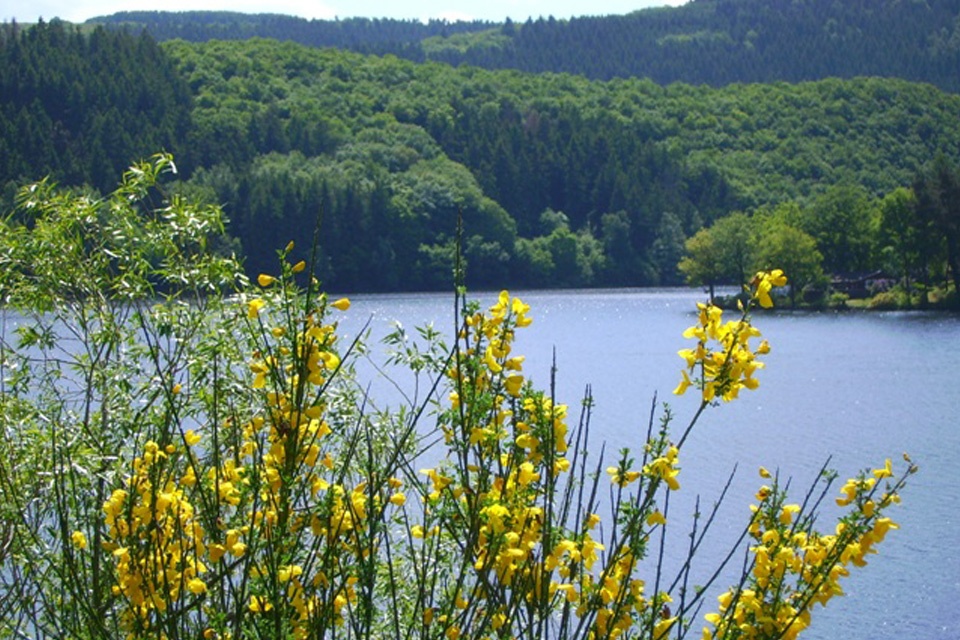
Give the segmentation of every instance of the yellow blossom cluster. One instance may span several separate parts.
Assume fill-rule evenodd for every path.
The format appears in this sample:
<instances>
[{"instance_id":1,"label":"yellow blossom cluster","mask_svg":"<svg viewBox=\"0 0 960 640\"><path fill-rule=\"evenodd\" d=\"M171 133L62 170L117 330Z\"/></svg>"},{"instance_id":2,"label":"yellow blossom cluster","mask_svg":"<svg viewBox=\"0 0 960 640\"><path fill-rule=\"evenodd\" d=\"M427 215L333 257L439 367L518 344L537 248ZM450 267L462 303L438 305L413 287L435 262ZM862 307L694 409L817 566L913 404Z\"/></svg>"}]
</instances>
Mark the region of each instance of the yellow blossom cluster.
<instances>
[{"instance_id":1,"label":"yellow blossom cluster","mask_svg":"<svg viewBox=\"0 0 960 640\"><path fill-rule=\"evenodd\" d=\"M196 516L194 507L173 473L176 468L175 462L182 452L172 444L163 447L149 440L144 446L142 454L133 460L131 473L124 488L115 489L102 506L107 531L103 548L110 552L114 562L115 576L112 594L125 604L120 623L128 633L137 634L151 629L169 610L187 606L207 591L207 585L202 576L207 573L205 532ZM81 548L86 548L86 537L74 536L74 543Z\"/></svg>"},{"instance_id":2,"label":"yellow blossom cluster","mask_svg":"<svg viewBox=\"0 0 960 640\"><path fill-rule=\"evenodd\" d=\"M651 598L644 597L645 581L636 577L638 561L637 555L625 544L596 581L588 578L585 582L595 582L593 604L599 599L595 622L588 635L589 638L618 638L622 636L633 637L629 634L645 626L652 627L651 640L660 640L667 637L673 626L678 620L678 616L670 616L668 606L673 600L667 593L657 593ZM581 617L590 609L591 601L581 598L577 612Z\"/></svg>"},{"instance_id":3,"label":"yellow blossom cluster","mask_svg":"<svg viewBox=\"0 0 960 640\"><path fill-rule=\"evenodd\" d=\"M344 298L329 304L322 295L319 304L294 325L275 327L268 333L276 341L268 352L260 351L249 366L254 375L253 388L265 391L265 414L245 423L235 459L228 459L208 472L208 484L247 524L240 543L265 549L255 568L257 579L251 582L248 611L266 617L283 616L293 638L307 638L330 625L343 625L346 610L357 600L354 561L367 553L363 534L370 509L402 503L397 484L391 483L372 491L365 481L348 486L337 472L337 460L328 441L333 432L326 418L327 407L320 392L342 364L337 351L336 325L324 322L328 308L347 310L350 302ZM301 541L300 557L283 551L294 540ZM271 287L279 280L262 274L258 281L261 286ZM303 543L309 533L314 542ZM223 548L229 549L229 536Z\"/></svg>"},{"instance_id":4,"label":"yellow blossom cluster","mask_svg":"<svg viewBox=\"0 0 960 640\"><path fill-rule=\"evenodd\" d=\"M487 315L475 309L468 312L460 336L466 345L459 353L458 364L447 374L461 385L468 385L474 393L484 393L494 379L498 385L497 391L518 398L524 381L522 373L523 356L510 356L516 329L529 326L533 320L528 315L530 308L518 298L511 298L508 292L502 291ZM483 358L478 361L474 355L479 355Z\"/></svg>"},{"instance_id":5,"label":"yellow blossom cluster","mask_svg":"<svg viewBox=\"0 0 960 640\"><path fill-rule=\"evenodd\" d=\"M644 582L637 577L639 535L610 554L594 534L601 517L589 510L566 527L558 515L558 488L570 465L566 405L555 404L550 397L522 384L522 357L512 354L516 330L531 324L528 305L504 291L486 312L470 308L460 334L457 356L447 372L454 389L442 429L455 464L422 470L426 478L424 524L416 525L414 536L427 544L441 537L470 543L470 575L461 580L449 607L427 605L423 613L434 624L445 624L447 638L469 634L503 634L506 629L524 629L524 616L542 606L548 613L559 608L581 623L589 638L616 638L649 624L657 638L665 636L677 618L659 617L663 605L670 599L666 594L644 595ZM641 471L625 471L620 480L624 487L642 474L677 488L677 448L664 446L661 456L651 457ZM475 534L443 529L444 514L452 514L455 520L475 527ZM468 602L476 618L461 614ZM489 628L475 626L489 618ZM656 526L641 519L638 526Z\"/></svg>"},{"instance_id":6,"label":"yellow blossom cluster","mask_svg":"<svg viewBox=\"0 0 960 640\"><path fill-rule=\"evenodd\" d=\"M781 269L774 269L770 271L762 271L757 273L752 283L753 289L753 299L757 301L763 308L770 308L774 305L770 295L773 287L781 287L787 285L787 278Z\"/></svg>"},{"instance_id":7,"label":"yellow blossom cluster","mask_svg":"<svg viewBox=\"0 0 960 640\"><path fill-rule=\"evenodd\" d=\"M243 593L245 613L272 629L283 628L292 638L308 638L330 625L343 624L345 612L356 600L356 563L370 552L366 521L372 509L400 508L405 502L400 479L392 478L373 489L365 480L348 485L349 475L338 471L336 458L322 390L341 365L335 323L324 322L328 309L347 310L347 298L330 303L322 295L317 305L300 319L259 333L265 338L250 364L252 388L262 399L262 412L233 428L233 421L210 428L213 438L205 439L201 430L188 430L181 438L187 449L147 441L123 488L117 488L104 504L107 549L112 553L115 576L114 595L123 602L123 627L136 638L189 609L189 616L217 618L216 612L203 604L211 588L229 588L233 594ZM262 323L270 303L262 297L247 304L247 318ZM79 531L72 539L77 550L86 548L86 538ZM264 275L257 280L264 287L273 287L280 279ZM229 628L210 629L209 637L230 637ZM196 510L198 503L206 508L206 520Z\"/></svg>"},{"instance_id":8,"label":"yellow blossom cluster","mask_svg":"<svg viewBox=\"0 0 960 640\"><path fill-rule=\"evenodd\" d=\"M720 594L718 612L706 614L706 620L712 627L703 628L703 640L726 638L758 639L775 637L793 640L810 625L813 605L825 606L832 597L844 594L839 580L849 575L851 566L866 566L865 556L876 553L875 545L882 542L889 530L899 526L883 513L887 507L899 501L897 490L904 484L902 479L877 496L879 479L893 477L889 458L883 467L872 471L873 477L860 476L847 481L837 502L841 506L852 506L851 511L839 521L833 533L823 534L813 529L813 517L803 513L802 505L787 503L785 494L775 482L773 487L764 484L757 492L758 505L750 506L754 514L749 529L754 542L750 549L753 559L747 584ZM770 474L761 468L761 477L768 478ZM916 468L911 465L907 473L913 473Z\"/></svg>"},{"instance_id":9,"label":"yellow blossom cluster","mask_svg":"<svg viewBox=\"0 0 960 640\"><path fill-rule=\"evenodd\" d=\"M749 342L761 336L760 332L750 323L748 311L755 304L768 308L772 306L770 295L772 287L785 285L787 281L782 271L774 270L769 272L759 272L753 280L750 300L746 307L741 306L742 313L740 319L723 322L723 309L711 303L698 303L698 323L684 331L684 337L698 341L696 347L684 349L678 352L686 364L681 381L674 391L675 395L682 395L692 384L700 387L703 403L709 403L718 397L729 402L737 397L741 389L756 389L759 383L753 374L764 365L756 358L769 352L769 344L762 340L754 349Z\"/></svg>"},{"instance_id":10,"label":"yellow blossom cluster","mask_svg":"<svg viewBox=\"0 0 960 640\"><path fill-rule=\"evenodd\" d=\"M639 471L633 468L634 460L630 458L628 449L623 449L619 465L607 467L606 471L610 478L612 483L623 489L642 478L647 478L654 481L654 487L661 482L665 483L670 490L678 490L680 486L677 478L680 472L678 464L679 448L665 440L666 434L661 434L661 438L648 443L645 448L650 458Z\"/></svg>"},{"instance_id":11,"label":"yellow blossom cluster","mask_svg":"<svg viewBox=\"0 0 960 640\"><path fill-rule=\"evenodd\" d=\"M649 477L657 478L664 481L670 490L678 490L680 487L677 477L679 474L679 468L677 465L679 450L676 446L671 445L663 455L656 458L643 468L643 473Z\"/></svg>"}]
</instances>

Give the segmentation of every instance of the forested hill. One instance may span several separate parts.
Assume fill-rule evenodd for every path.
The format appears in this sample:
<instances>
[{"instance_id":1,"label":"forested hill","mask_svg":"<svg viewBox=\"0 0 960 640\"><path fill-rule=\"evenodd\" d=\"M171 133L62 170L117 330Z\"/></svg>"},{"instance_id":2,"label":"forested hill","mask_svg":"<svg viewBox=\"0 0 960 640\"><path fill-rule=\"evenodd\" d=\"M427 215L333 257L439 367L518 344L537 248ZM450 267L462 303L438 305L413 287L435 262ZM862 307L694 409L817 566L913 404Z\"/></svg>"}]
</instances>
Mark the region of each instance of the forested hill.
<instances>
[{"instance_id":1,"label":"forested hill","mask_svg":"<svg viewBox=\"0 0 960 640\"><path fill-rule=\"evenodd\" d=\"M683 6L640 10L624 16L582 17L563 21L548 17L516 24L456 23L353 19L333 21L307 20L286 16L207 12L124 12L90 21L146 29L159 40L181 38L191 41L246 38L256 36L295 41L313 46L331 46L369 53L392 53L404 58L537 72L568 72L598 79L641 76L662 84L677 82L718 86L739 82L805 81L832 77L881 76L928 82L952 92L960 92L960 0L695 0Z\"/></svg>"},{"instance_id":2,"label":"forested hill","mask_svg":"<svg viewBox=\"0 0 960 640\"><path fill-rule=\"evenodd\" d=\"M170 60L148 34L112 33L102 28L85 35L59 21L22 30L11 24L0 26L0 184L9 188L10 180L35 179L47 174L66 184L108 189L132 159L147 152L173 148L186 137L190 124L190 90Z\"/></svg>"},{"instance_id":3,"label":"forested hill","mask_svg":"<svg viewBox=\"0 0 960 640\"><path fill-rule=\"evenodd\" d=\"M226 11L198 11L176 12L154 11L126 11L88 20L87 24L120 27L133 31L146 30L158 41L182 39L192 42L203 42L211 40L241 40L258 37L294 42L316 47L334 47L366 53L396 53L414 59L423 58L420 42L429 38L444 38L466 33L482 32L497 28L498 24L482 21L452 23L441 20L422 21L414 20L352 18L333 20L311 20L280 14L250 14Z\"/></svg>"},{"instance_id":4,"label":"forested hill","mask_svg":"<svg viewBox=\"0 0 960 640\"><path fill-rule=\"evenodd\" d=\"M876 200L909 185L934 158L960 159L960 97L927 84L880 78L709 87L676 83L666 86L634 78L601 82L574 75L456 67L266 40L155 43L150 36L96 27L89 33L56 20L22 29L12 24L0 27L0 177L6 214L16 185L48 175L62 184L109 190L126 163L162 150L173 152L180 170L171 188L226 207L230 232L252 274L275 269L276 250L292 238L308 246L318 217L322 219L320 275L327 286L343 290L443 289L449 286L458 217L462 216L469 286L567 286L676 284L685 242L705 226L738 211L755 211L788 204L818 220L839 209L877 230ZM860 227L847 221L829 225L829 231L861 237ZM848 265L824 253L824 268L836 272ZM886 256L878 239L869 250Z\"/></svg>"}]
</instances>

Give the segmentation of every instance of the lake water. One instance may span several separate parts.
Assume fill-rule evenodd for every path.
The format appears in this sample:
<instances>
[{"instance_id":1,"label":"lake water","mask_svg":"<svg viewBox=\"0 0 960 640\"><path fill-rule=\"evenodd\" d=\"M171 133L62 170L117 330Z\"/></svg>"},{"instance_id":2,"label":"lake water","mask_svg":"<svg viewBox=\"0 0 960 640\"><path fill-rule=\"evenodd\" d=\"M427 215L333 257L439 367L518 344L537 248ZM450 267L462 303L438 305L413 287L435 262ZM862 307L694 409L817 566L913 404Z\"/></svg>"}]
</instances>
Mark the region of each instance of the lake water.
<instances>
[{"instance_id":1,"label":"lake water","mask_svg":"<svg viewBox=\"0 0 960 640\"><path fill-rule=\"evenodd\" d=\"M903 493L903 504L890 513L902 528L891 533L866 568L857 571L844 583L848 595L814 611L812 627L802 636L808 640L955 640L960 638L960 619L955 614L960 597L960 420L960 385L955 368L960 360L960 316L898 312L797 313L784 311L759 314L754 321L772 345L757 391L742 393L738 401L708 410L681 452L681 491L671 506L671 521L685 522L698 492L709 507L735 464L741 463L733 488L712 533L717 553L735 539L748 515L747 506L761 481L755 472L761 464L793 479L797 501L829 455L842 480L908 451L920 468ZM604 441L611 458L623 446L641 447L653 393L673 407L678 432L696 410L696 393L677 398L670 393L678 381L682 361L675 353L689 343L680 334L694 322L695 302L704 296L688 289L587 291L514 292L532 306L533 326L518 332L514 353L527 355L523 372L543 389L548 385L552 354L556 348L559 399L575 407L589 383L595 400L592 427L593 451ZM355 332L369 318L375 335L384 335L396 319L409 329L429 321L452 334L452 297L448 295L354 295L342 329ZM495 292L475 295L487 306L495 301ZM678 528L672 534L685 540L685 532Z\"/></svg>"}]
</instances>

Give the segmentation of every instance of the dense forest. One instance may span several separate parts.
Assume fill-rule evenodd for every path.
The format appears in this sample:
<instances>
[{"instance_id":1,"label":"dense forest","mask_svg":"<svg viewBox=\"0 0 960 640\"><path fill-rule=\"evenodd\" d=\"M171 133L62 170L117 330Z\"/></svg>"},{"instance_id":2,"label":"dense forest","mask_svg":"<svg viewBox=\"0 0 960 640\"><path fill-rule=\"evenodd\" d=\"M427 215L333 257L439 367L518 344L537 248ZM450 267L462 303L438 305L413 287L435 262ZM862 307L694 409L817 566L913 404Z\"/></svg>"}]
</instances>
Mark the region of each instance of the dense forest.
<instances>
[{"instance_id":1,"label":"dense forest","mask_svg":"<svg viewBox=\"0 0 960 640\"><path fill-rule=\"evenodd\" d=\"M203 42L211 40L244 40L256 37L295 42L309 46L339 48L365 53L402 53L421 62L425 58L419 47L419 42L432 38L444 38L498 29L500 25L484 21L460 22L383 19L351 18L332 20L312 20L280 14L252 14L224 11L197 11L179 12L157 11L122 11L110 15L88 19L87 24L121 28L132 32L147 31L158 41L181 39L191 42Z\"/></svg>"},{"instance_id":2,"label":"dense forest","mask_svg":"<svg viewBox=\"0 0 960 640\"><path fill-rule=\"evenodd\" d=\"M190 126L190 90L172 63L151 37L95 30L88 35L58 22L22 30L11 24L0 28L0 180L5 183L13 179L37 178L50 173L58 180L71 185L88 184L107 191L128 163L152 149L174 148L186 135Z\"/></svg>"},{"instance_id":3,"label":"dense forest","mask_svg":"<svg viewBox=\"0 0 960 640\"><path fill-rule=\"evenodd\" d=\"M792 249L810 238L820 259L808 281L813 286L827 274L883 269L899 274L902 265L883 213L885 199L903 187L949 184L960 149L960 98L929 85L881 78L829 79L806 83L738 84L717 88L631 78L597 82L578 75L458 67L266 40L156 43L149 35L96 27L88 32L55 20L28 28L6 25L0 31L0 176L9 210L16 185L47 175L62 183L106 190L118 167L162 149L174 153L180 172L171 188L223 205L231 221L223 247L241 253L251 274L272 269L276 250L292 238L308 244L319 221L322 257L318 272L328 287L343 290L437 289L449 287L458 218L463 217L463 247L471 286L623 286L728 281L734 276L678 267L697 234L738 212L757 220L770 215L804 237L782 243ZM916 279L942 278L950 256L948 225L935 228L943 188L910 189L912 199L928 203L922 224L941 233L926 234L925 264L911 263ZM941 182L926 178L939 157Z\"/></svg>"},{"instance_id":4,"label":"dense forest","mask_svg":"<svg viewBox=\"0 0 960 640\"><path fill-rule=\"evenodd\" d=\"M94 19L89 22L147 30L158 40L178 38L199 42L214 39L245 39L255 36L378 54L390 53L416 61L430 60L492 68L509 68L532 72L566 72L603 80L619 77L646 77L664 85L674 82L720 86L731 83L796 82L832 77L881 76L928 82L953 93L960 90L960 0L694 0L680 7L641 10L622 16L583 17L566 20L545 16L519 23L456 22L350 19L326 21L271 15L248 15L220 12L124 12Z\"/></svg>"}]
</instances>

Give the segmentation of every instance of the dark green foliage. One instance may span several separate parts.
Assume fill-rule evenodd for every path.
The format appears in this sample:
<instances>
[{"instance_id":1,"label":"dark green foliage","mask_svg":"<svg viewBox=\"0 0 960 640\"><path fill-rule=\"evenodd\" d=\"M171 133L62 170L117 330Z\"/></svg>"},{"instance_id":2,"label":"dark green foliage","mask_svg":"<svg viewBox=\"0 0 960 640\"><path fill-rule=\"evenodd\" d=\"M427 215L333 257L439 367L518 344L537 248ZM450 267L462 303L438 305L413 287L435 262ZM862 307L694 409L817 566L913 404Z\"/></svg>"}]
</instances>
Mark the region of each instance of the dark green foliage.
<instances>
[{"instance_id":1,"label":"dark green foliage","mask_svg":"<svg viewBox=\"0 0 960 640\"><path fill-rule=\"evenodd\" d=\"M850 78L860 76L896 77L935 84L946 91L960 92L960 0L903 1L899 0L696 0L679 7L641 10L622 16L583 17L560 21L550 17L500 25L484 22L460 22L351 19L330 21L312 20L268 14L250 15L226 12L122 12L90 21L147 30L159 40L180 38L191 41L264 37L369 53L392 53L416 61L430 60L492 68L511 68L531 72L567 72L603 80L619 77L646 77L663 84L678 82L719 86L734 83L810 81L830 77Z\"/></svg>"},{"instance_id":2,"label":"dark green foliage","mask_svg":"<svg viewBox=\"0 0 960 640\"><path fill-rule=\"evenodd\" d=\"M425 22L414 19L405 20L354 18L331 20L309 20L293 16L274 14L251 14L223 11L199 11L177 12L151 11L125 11L90 19L88 23L122 28L134 31L146 30L159 41L178 39L194 42L205 42L211 40L244 40L255 37L291 41L315 47L334 47L368 53L394 53L421 62L423 57L419 42L428 38L446 38L450 36L493 29L498 25L482 21L450 23L444 20L432 20Z\"/></svg>"},{"instance_id":3,"label":"dark green foliage","mask_svg":"<svg viewBox=\"0 0 960 640\"><path fill-rule=\"evenodd\" d=\"M474 285L578 286L671 284L681 281L676 268L686 239L703 225L734 211L791 200L804 204L805 217L791 222L821 242L829 272L859 271L872 264L875 208L866 201L909 182L932 154L960 155L960 135L955 117L960 101L927 85L875 79L798 84L732 86L720 90L633 80L598 83L571 76L459 69L260 41L243 43L169 44L164 47L178 60L197 96L192 147L202 154L229 144L199 164L219 161L234 166L241 189L226 185L219 197L231 211L251 269L272 259L272 249L290 236L306 239L320 210L328 265L322 273L328 285L352 289L435 288L449 283L452 235L458 213L464 213L467 271ZM268 163L291 166L325 198L290 196L304 190L280 174L260 171L264 152L282 152ZM322 146L293 132L320 122L325 133ZM563 225L544 225L544 210L563 215ZM256 147L268 129L281 144ZM746 259L737 262L740 275L748 268Z\"/></svg>"},{"instance_id":4,"label":"dark green foliage","mask_svg":"<svg viewBox=\"0 0 960 640\"><path fill-rule=\"evenodd\" d=\"M955 301L960 307L960 169L943 155L939 155L927 169L918 175L914 182L914 190L916 194L915 208L918 221L921 225L930 225L941 242L932 245L940 244L945 250L946 260L957 296Z\"/></svg>"},{"instance_id":5,"label":"dark green foliage","mask_svg":"<svg viewBox=\"0 0 960 640\"><path fill-rule=\"evenodd\" d=\"M878 198L914 181L931 157L960 158L960 98L925 84L876 78L714 88L631 79L599 82L564 74L530 74L405 61L260 39L238 42L168 42L158 49L150 38L96 29L89 37L55 23L20 32L14 24L5 27L2 53L13 61L34 39L36 64L3 67L4 78L70 76L69 90L91 109L75 109L55 91L18 104L20 93L4 93L0 99L0 179L4 184L49 173L64 184L101 186L97 177L151 150L137 151L147 143L175 152L182 182L174 187L224 206L251 275L271 269L277 249L292 239L308 248L319 222L320 254L318 273L327 287L342 290L442 289L450 286L458 218L463 220L463 250L469 286L634 286L678 283L685 241L706 225L720 231L731 212L796 208L784 225L813 239L826 273L860 272L891 263L895 274L906 268L919 283L943 268L947 249L935 238L920 258L889 232ZM88 63L108 43L139 61L134 68L112 58L107 72ZM753 268L757 246L737 247L736 268L716 281L739 280ZM79 117L88 146L68 146L52 134ZM930 204L925 228L932 228L943 206ZM22 86L59 87L58 83L34 80ZM909 216L900 227L920 224ZM66 52L61 59L44 51ZM945 202L932 196L920 202Z\"/></svg>"},{"instance_id":6,"label":"dark green foliage","mask_svg":"<svg viewBox=\"0 0 960 640\"><path fill-rule=\"evenodd\" d=\"M147 157L160 150L172 150L185 136L190 120L190 91L168 58L148 35L138 36L97 28L85 35L77 28L56 20L22 29L11 23L0 27L0 182L35 180L49 174L56 180L70 185L88 184L105 191L132 160Z\"/></svg>"},{"instance_id":7,"label":"dark green foliage","mask_svg":"<svg viewBox=\"0 0 960 640\"><path fill-rule=\"evenodd\" d=\"M561 76L542 80L517 74L482 72L318 50L261 40L244 43L168 44L165 49L177 59L197 97L188 156L201 166L229 165L240 187L218 182L217 197L228 206L252 273L273 260L273 247L287 240L272 235L287 234L302 242L321 215L321 241L328 260L322 274L328 286L355 289L435 288L448 286L452 264L437 265L447 255L458 215L463 214L468 281L474 286L499 286L507 281L541 285L650 284L662 281L656 269L639 267L655 242L664 210L674 211L679 241L700 222L696 206L683 192L686 169L648 135L645 122L635 125L622 115L568 101L570 91L594 94L597 88L584 80ZM515 239L552 235L539 229L537 220L547 207L568 215L567 236L550 237L551 261L528 261ZM603 213L615 207L627 231L621 239L619 264L604 259L604 247L596 238ZM698 169L689 182L715 185L720 175ZM299 133L311 127L324 131L322 146ZM709 211L722 211L726 204L698 195ZM675 260L664 269L672 274ZM572 243L577 250L561 250Z\"/></svg>"},{"instance_id":8,"label":"dark green foliage","mask_svg":"<svg viewBox=\"0 0 960 640\"><path fill-rule=\"evenodd\" d=\"M877 228L876 219L879 215L879 210L862 187L845 184L838 184L817 197L805 212L800 222L801 229L813 237L824 261L823 266L827 272L837 274L863 273L869 270L874 261L871 233Z\"/></svg>"},{"instance_id":9,"label":"dark green foliage","mask_svg":"<svg viewBox=\"0 0 960 640\"><path fill-rule=\"evenodd\" d=\"M892 0L862 0L838 2L831 0L697 0L680 7L643 10L623 16L585 17L562 21L549 18L530 20L512 31L510 41L500 48L479 45L464 51L448 48L433 54L434 59L497 68L514 68L530 72L563 71L598 79L618 77L648 77L659 83L680 82L718 86L739 82L798 82L832 77L883 76L930 82L948 91L960 91L960 3L956 0L929 0L921 3Z\"/></svg>"}]
</instances>

